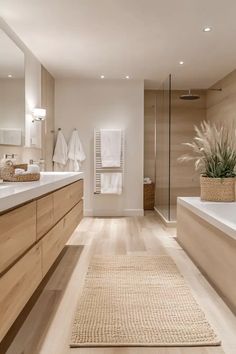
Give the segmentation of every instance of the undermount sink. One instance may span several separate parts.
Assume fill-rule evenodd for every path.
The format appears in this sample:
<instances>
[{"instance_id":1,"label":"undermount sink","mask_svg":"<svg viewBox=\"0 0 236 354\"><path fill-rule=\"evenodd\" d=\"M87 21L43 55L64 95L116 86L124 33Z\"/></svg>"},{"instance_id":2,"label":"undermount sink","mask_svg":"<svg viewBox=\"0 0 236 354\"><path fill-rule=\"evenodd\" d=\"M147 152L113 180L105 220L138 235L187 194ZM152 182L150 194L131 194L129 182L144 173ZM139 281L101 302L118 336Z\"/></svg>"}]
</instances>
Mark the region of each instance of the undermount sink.
<instances>
[{"instance_id":1,"label":"undermount sink","mask_svg":"<svg viewBox=\"0 0 236 354\"><path fill-rule=\"evenodd\" d=\"M0 184L0 189L6 188L9 187L8 185Z\"/></svg>"}]
</instances>

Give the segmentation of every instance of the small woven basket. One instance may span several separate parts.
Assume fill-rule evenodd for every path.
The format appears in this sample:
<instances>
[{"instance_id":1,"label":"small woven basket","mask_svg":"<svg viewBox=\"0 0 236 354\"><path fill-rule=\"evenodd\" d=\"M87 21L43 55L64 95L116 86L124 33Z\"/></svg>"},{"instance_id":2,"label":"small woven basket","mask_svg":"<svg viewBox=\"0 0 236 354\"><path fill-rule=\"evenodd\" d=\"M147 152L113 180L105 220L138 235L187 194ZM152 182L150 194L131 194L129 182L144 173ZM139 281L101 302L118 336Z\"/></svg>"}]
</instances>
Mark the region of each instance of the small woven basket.
<instances>
[{"instance_id":1,"label":"small woven basket","mask_svg":"<svg viewBox=\"0 0 236 354\"><path fill-rule=\"evenodd\" d=\"M207 201L222 202L234 202L235 200L235 183L236 179L234 178L211 178L202 176L200 177L201 195L201 200Z\"/></svg>"},{"instance_id":2,"label":"small woven basket","mask_svg":"<svg viewBox=\"0 0 236 354\"><path fill-rule=\"evenodd\" d=\"M15 165L11 162L13 161L7 161L3 167L1 169L0 174L1 178L5 181L12 182L25 182L36 181L40 179L40 173L29 173L21 175L16 175L15 173L15 169L18 168L24 169L26 172L27 168L27 164L21 164Z\"/></svg>"},{"instance_id":3,"label":"small woven basket","mask_svg":"<svg viewBox=\"0 0 236 354\"><path fill-rule=\"evenodd\" d=\"M153 210L154 208L154 201L155 191L155 187L154 183L150 183L152 184L144 184L143 203L144 201L144 210Z\"/></svg>"}]
</instances>

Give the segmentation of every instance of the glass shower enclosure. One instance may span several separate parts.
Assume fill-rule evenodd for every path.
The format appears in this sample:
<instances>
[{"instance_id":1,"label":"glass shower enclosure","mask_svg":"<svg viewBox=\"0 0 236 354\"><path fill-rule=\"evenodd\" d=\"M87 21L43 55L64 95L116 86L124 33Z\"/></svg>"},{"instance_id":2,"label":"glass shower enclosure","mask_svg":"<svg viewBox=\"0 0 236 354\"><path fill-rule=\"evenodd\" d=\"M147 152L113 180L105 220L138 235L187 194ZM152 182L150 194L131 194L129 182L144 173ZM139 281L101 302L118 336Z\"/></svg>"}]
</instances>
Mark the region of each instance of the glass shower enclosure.
<instances>
[{"instance_id":1,"label":"glass shower enclosure","mask_svg":"<svg viewBox=\"0 0 236 354\"><path fill-rule=\"evenodd\" d=\"M156 98L156 159L155 164L156 172L155 195L155 207L158 213L168 221L175 219L175 215L172 215L173 211L171 207L171 192L170 188L171 176L171 166L170 162L171 158L171 75L169 75L167 79L163 82L161 89L157 91Z\"/></svg>"},{"instance_id":2,"label":"glass shower enclosure","mask_svg":"<svg viewBox=\"0 0 236 354\"><path fill-rule=\"evenodd\" d=\"M161 88L156 91L156 133L155 180L155 209L167 223L176 221L177 196L199 196L200 192L199 179L199 172L195 172L194 162L182 164L178 161L178 157L189 152L187 147L182 143L192 141L195 134L193 126L198 125L206 118L206 91L202 90L195 90L199 97L199 99L192 101L181 100L181 95L186 94L186 90L172 90L173 78L170 74L163 83Z\"/></svg>"}]
</instances>

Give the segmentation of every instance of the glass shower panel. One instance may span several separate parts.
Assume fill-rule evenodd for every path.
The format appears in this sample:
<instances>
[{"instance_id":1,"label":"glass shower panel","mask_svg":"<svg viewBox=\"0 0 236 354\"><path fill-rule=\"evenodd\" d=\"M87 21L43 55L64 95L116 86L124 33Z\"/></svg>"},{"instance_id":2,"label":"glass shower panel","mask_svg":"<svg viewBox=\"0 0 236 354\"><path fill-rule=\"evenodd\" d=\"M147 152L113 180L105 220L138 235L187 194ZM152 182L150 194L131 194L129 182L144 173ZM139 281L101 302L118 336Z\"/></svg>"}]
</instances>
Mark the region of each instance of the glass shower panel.
<instances>
[{"instance_id":1,"label":"glass shower panel","mask_svg":"<svg viewBox=\"0 0 236 354\"><path fill-rule=\"evenodd\" d=\"M190 149L182 143L192 141L195 135L194 126L198 126L204 120L206 120L206 90L194 90L194 94L200 97L194 100L184 100L179 98L186 93L186 90L171 90L171 121L170 152L170 217L170 221L176 221L177 199L179 197L192 196L200 196L199 176L199 172L195 171L194 161L190 161L187 163L179 163L178 158L183 155L189 154ZM172 87L174 79L172 75Z\"/></svg>"},{"instance_id":2,"label":"glass shower panel","mask_svg":"<svg viewBox=\"0 0 236 354\"><path fill-rule=\"evenodd\" d=\"M166 220L170 220L170 129L171 107L171 75L169 75L167 79L163 82L161 89L157 91L156 113L156 179L155 202L155 206L157 210Z\"/></svg>"},{"instance_id":3,"label":"glass shower panel","mask_svg":"<svg viewBox=\"0 0 236 354\"><path fill-rule=\"evenodd\" d=\"M199 185L199 173L195 171L194 162L190 162L187 164L181 164L177 159L182 155L189 153L189 149L182 142L190 141L195 137L194 126L200 124L200 122L206 119L206 92L203 90L195 91L199 99L192 101L184 101L179 97L187 92L183 90L172 90L173 77L170 74L160 89L156 91L156 155L155 166L156 170L155 191L155 208L162 217L168 222L176 221L177 198L183 196L199 196L200 192Z\"/></svg>"}]
</instances>

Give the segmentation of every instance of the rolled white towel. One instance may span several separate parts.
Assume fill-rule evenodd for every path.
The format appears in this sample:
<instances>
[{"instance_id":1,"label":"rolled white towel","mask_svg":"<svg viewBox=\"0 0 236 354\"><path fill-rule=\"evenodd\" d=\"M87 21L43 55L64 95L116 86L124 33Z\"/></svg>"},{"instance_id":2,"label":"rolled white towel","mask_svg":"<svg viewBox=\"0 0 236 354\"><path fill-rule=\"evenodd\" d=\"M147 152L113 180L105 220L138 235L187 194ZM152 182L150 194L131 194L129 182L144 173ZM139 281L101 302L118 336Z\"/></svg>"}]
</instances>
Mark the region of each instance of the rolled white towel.
<instances>
[{"instance_id":1,"label":"rolled white towel","mask_svg":"<svg viewBox=\"0 0 236 354\"><path fill-rule=\"evenodd\" d=\"M20 168L16 168L15 171L15 175L21 175L25 173L25 170Z\"/></svg>"},{"instance_id":2,"label":"rolled white towel","mask_svg":"<svg viewBox=\"0 0 236 354\"><path fill-rule=\"evenodd\" d=\"M152 182L151 178L149 177L145 177L144 180L144 184L151 184Z\"/></svg>"},{"instance_id":3,"label":"rolled white towel","mask_svg":"<svg viewBox=\"0 0 236 354\"><path fill-rule=\"evenodd\" d=\"M38 165L34 164L29 164L27 169L27 173L40 173L40 169Z\"/></svg>"}]
</instances>

